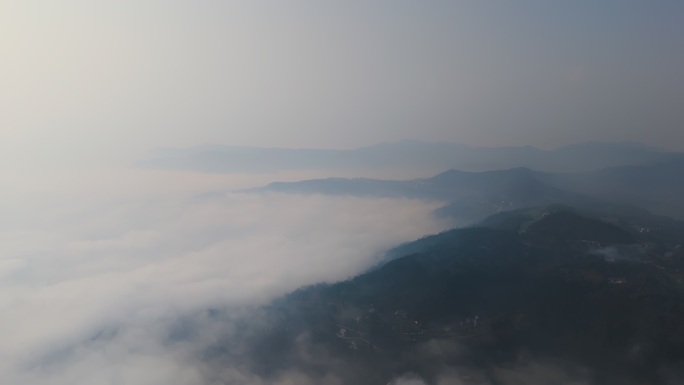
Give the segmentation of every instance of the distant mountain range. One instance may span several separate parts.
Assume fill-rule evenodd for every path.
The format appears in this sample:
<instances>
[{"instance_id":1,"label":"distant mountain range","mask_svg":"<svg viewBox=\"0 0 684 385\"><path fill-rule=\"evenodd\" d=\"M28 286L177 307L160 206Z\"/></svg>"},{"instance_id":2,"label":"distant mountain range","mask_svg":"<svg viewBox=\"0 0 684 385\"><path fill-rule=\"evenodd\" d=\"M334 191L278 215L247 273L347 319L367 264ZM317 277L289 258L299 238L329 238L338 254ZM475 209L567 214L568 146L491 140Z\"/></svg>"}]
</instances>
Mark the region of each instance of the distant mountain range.
<instances>
[{"instance_id":1,"label":"distant mountain range","mask_svg":"<svg viewBox=\"0 0 684 385\"><path fill-rule=\"evenodd\" d=\"M631 204L661 215L684 219L684 158L646 165L613 167L591 172L571 173L553 173L534 171L523 167L499 171L471 172L451 170L432 177L402 181L390 180L329 178L286 183L272 183L264 187L246 191L255 192L275 191L288 193L340 195L383 197L402 197L451 202L440 210L437 214L457 218L470 223L479 221L496 212L555 203L566 203L581 205L604 201L619 204Z\"/></svg>"},{"instance_id":2,"label":"distant mountain range","mask_svg":"<svg viewBox=\"0 0 684 385\"><path fill-rule=\"evenodd\" d=\"M544 150L528 146L516 147L475 147L453 143L432 143L417 141L402 141L346 150L269 148L224 146L202 146L183 149L159 149L148 158L137 163L137 167L168 169L177 169L219 173L228 172L269 172L287 170L325 169L330 170L389 169L436 170L455 169L470 171L480 171L524 167L551 172L565 172L590 171L614 166L647 164L681 158L684 154L667 152L630 142L612 143L592 142L573 145L551 150Z\"/></svg>"},{"instance_id":3,"label":"distant mountain range","mask_svg":"<svg viewBox=\"0 0 684 385\"><path fill-rule=\"evenodd\" d=\"M453 230L408 243L392 251L393 257L382 266L347 281L303 288L267 306L258 326L245 327L236 341L223 341L208 353L218 365L234 357L229 354L231 346L251 346L246 352L241 351L241 364L266 379L293 368L315 379L337 377L341 383L384 384L397 375L408 372L419 374L427 383L510 384L594 384L609 385L676 384L684 363L684 251L681 244L684 223L633 211L623 212L605 205L593 210L579 210L565 206L547 206L498 214L476 227ZM540 372L520 381L500 377L532 362L550 364L563 373L562 379L545 379ZM663 230L654 238L650 228Z\"/></svg>"}]
</instances>

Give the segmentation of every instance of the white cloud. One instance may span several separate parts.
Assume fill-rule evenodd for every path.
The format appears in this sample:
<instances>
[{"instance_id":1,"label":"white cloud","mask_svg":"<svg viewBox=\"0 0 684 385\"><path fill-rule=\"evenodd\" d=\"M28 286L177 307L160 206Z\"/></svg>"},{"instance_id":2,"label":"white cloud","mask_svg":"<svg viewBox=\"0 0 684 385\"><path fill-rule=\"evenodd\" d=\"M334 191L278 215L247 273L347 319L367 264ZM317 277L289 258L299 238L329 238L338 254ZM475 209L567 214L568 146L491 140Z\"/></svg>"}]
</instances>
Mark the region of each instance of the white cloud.
<instances>
[{"instance_id":1,"label":"white cloud","mask_svg":"<svg viewBox=\"0 0 684 385\"><path fill-rule=\"evenodd\" d=\"M18 225L13 227L9 220L0 228L3 249L0 258L0 334L4 336L0 349L0 382L11 384L197 384L201 375L190 358L198 347L180 344L167 347L165 339L171 324L180 318L210 308L257 304L306 284L344 279L368 268L383 251L400 242L443 229L447 224L438 222L429 214L436 204L407 200L371 199L313 196L224 194L205 196L201 193L253 184L253 179L182 174L133 171L100 175L96 178L64 178L61 184L51 185L52 179L13 187L16 199L0 206Z\"/></svg>"}]
</instances>

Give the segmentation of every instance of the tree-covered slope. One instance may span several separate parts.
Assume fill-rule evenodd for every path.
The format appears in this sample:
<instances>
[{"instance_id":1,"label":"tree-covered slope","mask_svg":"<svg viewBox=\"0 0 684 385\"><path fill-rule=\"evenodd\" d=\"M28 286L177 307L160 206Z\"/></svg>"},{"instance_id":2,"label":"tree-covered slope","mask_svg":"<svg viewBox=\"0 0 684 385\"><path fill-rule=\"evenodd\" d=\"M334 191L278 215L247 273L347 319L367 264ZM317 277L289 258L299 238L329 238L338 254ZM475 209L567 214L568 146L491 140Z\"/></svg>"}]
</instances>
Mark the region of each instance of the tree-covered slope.
<instances>
[{"instance_id":1,"label":"tree-covered slope","mask_svg":"<svg viewBox=\"0 0 684 385\"><path fill-rule=\"evenodd\" d=\"M417 373L428 381L436 381L449 368L479 373L488 377L487 383L497 383L493 372L521 360L553 360L567 370L582 368L582 382L594 384L664 384L663 370L684 363L684 256L680 246L668 241L649 239L639 232L558 207L512 212L508 218L492 218L482 227L453 230L404 245L393 252L406 254L349 281L305 288L277 301L267 309L269 322L250 354L260 363L253 367L267 377L292 366L311 374L334 373L345 383L382 383L406 371ZM301 356L303 337L309 347L314 346L338 364L313 363ZM426 346L442 345L443 350L426 352Z\"/></svg>"}]
</instances>

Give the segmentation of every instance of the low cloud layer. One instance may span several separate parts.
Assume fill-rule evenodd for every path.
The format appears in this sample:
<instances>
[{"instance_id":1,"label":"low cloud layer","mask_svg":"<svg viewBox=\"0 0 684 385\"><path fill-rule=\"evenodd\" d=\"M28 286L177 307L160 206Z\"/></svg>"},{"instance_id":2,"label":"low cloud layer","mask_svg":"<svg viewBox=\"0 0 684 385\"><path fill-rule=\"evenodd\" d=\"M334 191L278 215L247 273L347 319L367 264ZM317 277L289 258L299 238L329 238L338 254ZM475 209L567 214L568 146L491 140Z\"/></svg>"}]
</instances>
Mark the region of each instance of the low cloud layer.
<instances>
[{"instance_id":1,"label":"low cloud layer","mask_svg":"<svg viewBox=\"0 0 684 385\"><path fill-rule=\"evenodd\" d=\"M249 187L253 179L231 176L205 176L137 171L133 172L89 174L77 177L21 179L7 189L8 197L0 206L4 219L0 225L2 252L0 256L0 335L4 335L0 351L0 382L10 384L199 384L206 378L194 357L228 326L201 316L208 309L258 305L298 287L321 281L337 281L356 274L372 265L384 250L398 243L444 229L448 225L431 217L435 204L405 200L221 193L233 187ZM187 315L193 315L194 328L180 328L198 336L169 343L169 337Z\"/></svg>"}]
</instances>

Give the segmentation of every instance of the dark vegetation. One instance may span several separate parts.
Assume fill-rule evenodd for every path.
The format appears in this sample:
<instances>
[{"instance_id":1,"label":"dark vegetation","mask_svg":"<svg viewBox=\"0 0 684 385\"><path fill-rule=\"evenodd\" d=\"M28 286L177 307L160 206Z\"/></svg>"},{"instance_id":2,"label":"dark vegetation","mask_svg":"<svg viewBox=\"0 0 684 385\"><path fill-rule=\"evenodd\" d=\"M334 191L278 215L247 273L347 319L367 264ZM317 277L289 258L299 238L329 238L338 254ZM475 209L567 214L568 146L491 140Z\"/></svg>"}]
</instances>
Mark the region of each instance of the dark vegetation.
<instances>
[{"instance_id":1,"label":"dark vegetation","mask_svg":"<svg viewBox=\"0 0 684 385\"><path fill-rule=\"evenodd\" d=\"M602 206L591 209L555 205L497 214L476 227L455 229L409 243L389 252L386 264L348 281L303 288L267 306L259 323L231 344L250 346L242 364L267 379L294 368L314 378L338 377L343 383L384 384L401 373L414 372L430 383L454 369L462 373L480 373L471 383L505 384L497 373L520 362L553 362L571 377L593 384L672 384L665 373L684 364L684 251L682 247L682 223L627 207ZM217 362L225 362L226 356L218 347L212 357Z\"/></svg>"}]
</instances>

